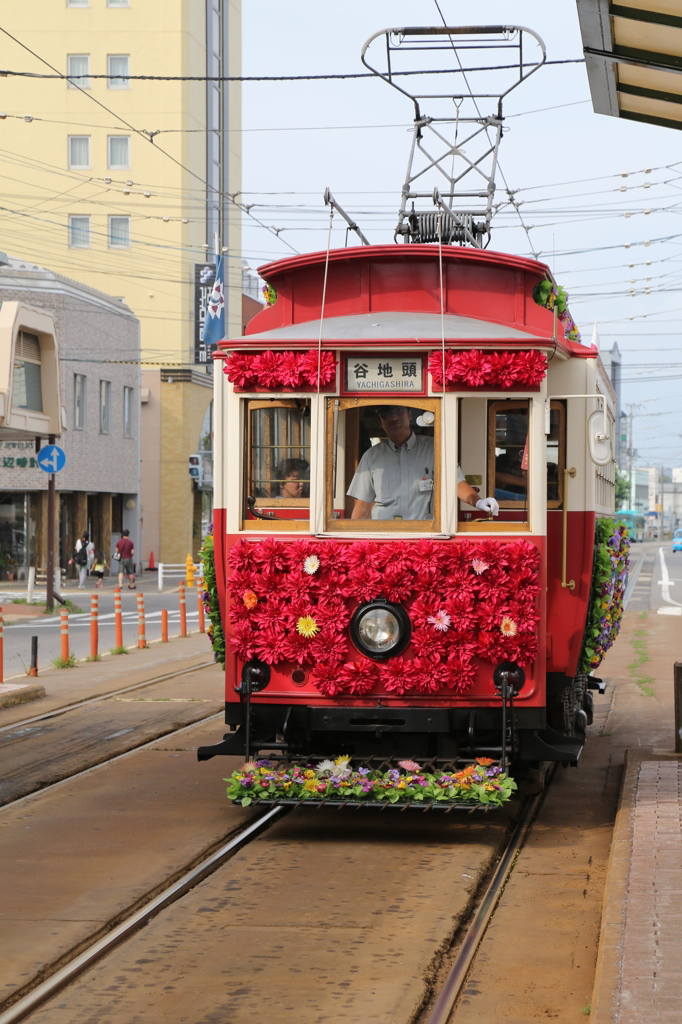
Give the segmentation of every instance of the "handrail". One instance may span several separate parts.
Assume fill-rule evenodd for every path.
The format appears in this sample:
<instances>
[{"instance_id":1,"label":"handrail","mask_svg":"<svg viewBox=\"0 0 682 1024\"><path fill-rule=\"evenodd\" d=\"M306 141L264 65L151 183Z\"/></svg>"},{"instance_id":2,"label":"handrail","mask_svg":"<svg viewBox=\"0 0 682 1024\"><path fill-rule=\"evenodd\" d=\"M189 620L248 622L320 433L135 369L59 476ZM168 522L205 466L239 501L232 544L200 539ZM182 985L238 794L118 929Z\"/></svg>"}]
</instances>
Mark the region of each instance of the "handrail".
<instances>
[{"instance_id":1,"label":"handrail","mask_svg":"<svg viewBox=\"0 0 682 1024\"><path fill-rule=\"evenodd\" d=\"M564 468L563 472L564 476L563 487L563 523L562 546L562 588L567 588L573 591L575 587L575 580L566 581L567 569L567 550L568 488L568 477L576 477L576 470L573 466L569 469Z\"/></svg>"}]
</instances>

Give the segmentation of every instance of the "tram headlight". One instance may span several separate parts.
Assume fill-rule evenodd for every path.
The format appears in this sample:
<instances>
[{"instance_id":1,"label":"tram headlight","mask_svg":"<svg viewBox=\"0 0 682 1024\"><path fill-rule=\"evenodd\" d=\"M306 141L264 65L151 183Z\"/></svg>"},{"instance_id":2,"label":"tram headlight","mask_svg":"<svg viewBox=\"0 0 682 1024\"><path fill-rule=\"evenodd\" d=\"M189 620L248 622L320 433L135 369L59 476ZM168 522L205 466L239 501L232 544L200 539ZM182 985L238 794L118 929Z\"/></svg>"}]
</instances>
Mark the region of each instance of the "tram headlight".
<instances>
[{"instance_id":1,"label":"tram headlight","mask_svg":"<svg viewBox=\"0 0 682 1024\"><path fill-rule=\"evenodd\" d=\"M350 626L351 639L356 647L366 656L379 660L386 659L401 654L408 645L411 635L411 624L405 609L398 605L383 599L377 599L359 607L354 614Z\"/></svg>"}]
</instances>

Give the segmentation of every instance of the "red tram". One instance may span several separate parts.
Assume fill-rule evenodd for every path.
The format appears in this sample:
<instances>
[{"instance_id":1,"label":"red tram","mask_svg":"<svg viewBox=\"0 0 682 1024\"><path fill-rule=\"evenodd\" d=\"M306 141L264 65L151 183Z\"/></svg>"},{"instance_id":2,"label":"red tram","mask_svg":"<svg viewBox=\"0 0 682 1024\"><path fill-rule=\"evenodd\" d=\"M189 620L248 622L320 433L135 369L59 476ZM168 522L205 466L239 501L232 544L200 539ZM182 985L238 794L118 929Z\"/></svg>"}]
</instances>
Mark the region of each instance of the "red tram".
<instances>
[{"instance_id":1,"label":"red tram","mask_svg":"<svg viewBox=\"0 0 682 1024\"><path fill-rule=\"evenodd\" d=\"M223 341L216 354L214 567L215 645L225 664L227 733L222 743L199 749L199 758L271 751L294 757L339 755L426 758L512 757L515 761L578 763L597 682L588 674L600 656L594 636L612 623L609 602L617 604L618 579L602 582L595 620L593 575L596 524L614 512L615 469L611 443L615 397L595 346L582 344L547 267L536 260L453 244L407 240L403 244L367 245L287 258L261 268L271 303L249 323L246 336ZM408 431L397 439L391 417Z\"/></svg>"}]
</instances>

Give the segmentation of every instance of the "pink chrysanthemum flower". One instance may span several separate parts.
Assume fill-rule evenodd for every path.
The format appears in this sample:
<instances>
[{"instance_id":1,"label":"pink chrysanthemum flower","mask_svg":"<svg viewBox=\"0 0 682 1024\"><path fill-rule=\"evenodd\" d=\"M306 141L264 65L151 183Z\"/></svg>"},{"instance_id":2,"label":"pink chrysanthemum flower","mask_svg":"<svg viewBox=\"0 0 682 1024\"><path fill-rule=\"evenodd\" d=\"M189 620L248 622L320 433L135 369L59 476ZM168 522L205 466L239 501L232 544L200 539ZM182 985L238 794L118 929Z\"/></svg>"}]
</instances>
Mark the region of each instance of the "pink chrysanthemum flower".
<instances>
[{"instance_id":1,"label":"pink chrysanthemum flower","mask_svg":"<svg viewBox=\"0 0 682 1024\"><path fill-rule=\"evenodd\" d=\"M406 759L408 760L402 760L398 762L399 767L403 768L405 771L412 772L420 772L421 770L420 765L416 762L412 760Z\"/></svg>"},{"instance_id":2,"label":"pink chrysanthemum flower","mask_svg":"<svg viewBox=\"0 0 682 1024\"><path fill-rule=\"evenodd\" d=\"M473 571L478 575L480 575L488 569L489 565L483 560L479 558L474 558L471 564Z\"/></svg>"},{"instance_id":3,"label":"pink chrysanthemum flower","mask_svg":"<svg viewBox=\"0 0 682 1024\"><path fill-rule=\"evenodd\" d=\"M429 624L433 625L436 630L443 632L447 631L451 625L451 617L445 610L441 609L433 615L429 616L427 620Z\"/></svg>"},{"instance_id":4,"label":"pink chrysanthemum flower","mask_svg":"<svg viewBox=\"0 0 682 1024\"><path fill-rule=\"evenodd\" d=\"M500 631L506 636L512 637L516 635L518 627L516 621L509 616L504 616L501 621L500 627Z\"/></svg>"}]
</instances>

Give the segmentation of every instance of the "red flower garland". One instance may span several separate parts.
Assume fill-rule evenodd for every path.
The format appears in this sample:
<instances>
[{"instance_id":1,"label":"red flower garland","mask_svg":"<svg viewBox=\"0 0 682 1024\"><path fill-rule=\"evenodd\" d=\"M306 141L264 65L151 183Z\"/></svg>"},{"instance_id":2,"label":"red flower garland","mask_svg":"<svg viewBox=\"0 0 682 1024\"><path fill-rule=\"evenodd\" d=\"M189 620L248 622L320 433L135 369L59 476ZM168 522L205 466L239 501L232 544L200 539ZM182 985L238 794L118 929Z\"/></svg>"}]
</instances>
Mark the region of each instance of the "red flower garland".
<instances>
[{"instance_id":1,"label":"red flower garland","mask_svg":"<svg viewBox=\"0 0 682 1024\"><path fill-rule=\"evenodd\" d=\"M306 390L318 387L318 353L316 349L303 351L250 353L232 353L226 358L223 371L231 382L240 390L249 390L255 388L270 390L281 390L285 389ZM320 353L319 387L323 387L335 381L336 371L336 360L333 352L325 351Z\"/></svg>"},{"instance_id":2,"label":"red flower garland","mask_svg":"<svg viewBox=\"0 0 682 1024\"><path fill-rule=\"evenodd\" d=\"M270 538L260 541L239 540L230 551L228 589L231 599L229 645L241 661L256 657L271 665L283 663L314 666L309 676L324 696L363 695L372 692L406 693L467 692L476 684L475 657L494 664L506 659L529 666L538 653L537 625L540 617L535 605L539 589L539 551L529 541L385 542L349 542L306 540L286 542ZM380 597L407 603L412 623L411 643L404 655L380 664L367 658L348 661L350 643L345 633L354 604ZM300 632L311 620L315 628L311 633ZM306 571L303 563L312 555L315 559Z\"/></svg>"},{"instance_id":3,"label":"red flower garland","mask_svg":"<svg viewBox=\"0 0 682 1024\"><path fill-rule=\"evenodd\" d=\"M443 370L443 361L445 365L446 384L505 389L517 386L536 387L540 385L546 374L547 367L545 355L537 350L525 351L486 352L479 350L458 350L446 349L444 360L441 351L433 351L429 359L429 370L435 385L442 386Z\"/></svg>"}]
</instances>

